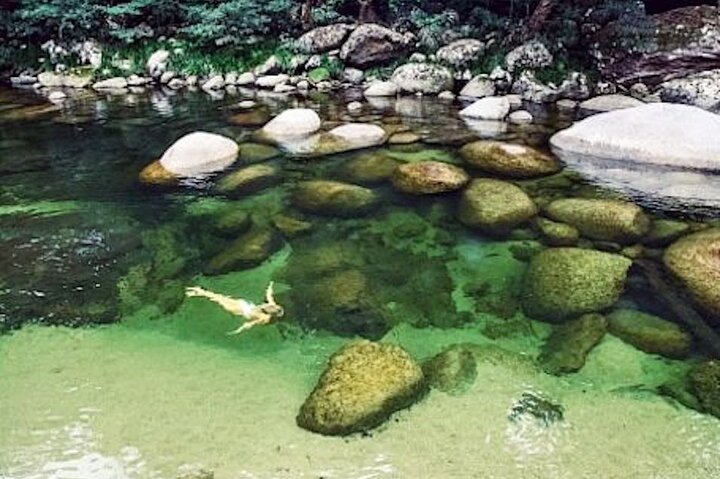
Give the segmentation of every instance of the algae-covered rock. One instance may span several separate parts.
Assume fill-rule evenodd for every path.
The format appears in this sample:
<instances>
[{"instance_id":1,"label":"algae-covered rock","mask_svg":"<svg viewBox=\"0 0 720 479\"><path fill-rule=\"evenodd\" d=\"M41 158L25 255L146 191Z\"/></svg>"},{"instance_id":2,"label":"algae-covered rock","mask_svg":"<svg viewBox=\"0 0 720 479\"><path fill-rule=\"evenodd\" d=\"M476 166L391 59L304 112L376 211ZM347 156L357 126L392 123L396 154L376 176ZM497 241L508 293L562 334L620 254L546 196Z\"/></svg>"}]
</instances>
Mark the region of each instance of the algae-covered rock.
<instances>
[{"instance_id":1,"label":"algae-covered rock","mask_svg":"<svg viewBox=\"0 0 720 479\"><path fill-rule=\"evenodd\" d=\"M216 184L215 189L218 193L233 196L239 196L254 193L273 186L281 181L281 175L279 169L273 166L264 164L258 164L245 167L223 176Z\"/></svg>"},{"instance_id":2,"label":"algae-covered rock","mask_svg":"<svg viewBox=\"0 0 720 479\"><path fill-rule=\"evenodd\" d=\"M607 319L600 314L585 314L579 318L555 327L553 331L545 343L538 359L546 372L556 375L575 372L579 371L584 365L587 357L590 352L603 338L607 330Z\"/></svg>"},{"instance_id":3,"label":"algae-covered rock","mask_svg":"<svg viewBox=\"0 0 720 479\"><path fill-rule=\"evenodd\" d=\"M671 245L666 251L664 257L664 263L668 270L680 280L698 304L711 314L720 317L720 228L712 228L682 238Z\"/></svg>"},{"instance_id":4,"label":"algae-covered rock","mask_svg":"<svg viewBox=\"0 0 720 479\"><path fill-rule=\"evenodd\" d=\"M309 222L283 214L277 214L272 217L272 224L286 237L293 238L308 232L312 229L313 225Z\"/></svg>"},{"instance_id":5,"label":"algae-covered rock","mask_svg":"<svg viewBox=\"0 0 720 479\"><path fill-rule=\"evenodd\" d=\"M221 274L240 269L247 269L258 265L265 261L282 246L282 241L274 229L268 228L255 227L235 241L229 247L213 258L209 262L205 269L206 274L213 275Z\"/></svg>"},{"instance_id":6,"label":"algae-covered rock","mask_svg":"<svg viewBox=\"0 0 720 479\"><path fill-rule=\"evenodd\" d=\"M346 435L369 430L385 422L394 412L409 407L421 398L427 392L427 385L420 367L407 352L398 346L374 343L369 341L356 341L344 347L330 358L328 366L321 376L315 388L300 409L297 419L298 426L311 431L327 435Z\"/></svg>"},{"instance_id":7,"label":"algae-covered rock","mask_svg":"<svg viewBox=\"0 0 720 479\"><path fill-rule=\"evenodd\" d=\"M575 227L562 223L555 222L544 218L538 218L535 223L537 228L540 232L545 243L551 246L572 246L576 245L579 239L580 233Z\"/></svg>"},{"instance_id":8,"label":"algae-covered rock","mask_svg":"<svg viewBox=\"0 0 720 479\"><path fill-rule=\"evenodd\" d=\"M539 151L527 146L496 141L483 140L468 144L461 148L460 152L468 165L490 174L511 178L532 178L552 174L559 171L560 165L555 159Z\"/></svg>"},{"instance_id":9,"label":"algae-covered rock","mask_svg":"<svg viewBox=\"0 0 720 479\"><path fill-rule=\"evenodd\" d=\"M213 229L222 236L233 237L237 237L237 235L245 232L249 229L252 223L249 214L245 211L237 209L233 209L222 213L212 220L212 225Z\"/></svg>"},{"instance_id":10,"label":"algae-covered rock","mask_svg":"<svg viewBox=\"0 0 720 479\"><path fill-rule=\"evenodd\" d=\"M365 215L378 205L379 200L377 196L372 190L359 186L340 182L321 180L304 181L297 185L292 195L292 202L295 207L307 212L326 215L346 217Z\"/></svg>"},{"instance_id":11,"label":"algae-covered rock","mask_svg":"<svg viewBox=\"0 0 720 479\"><path fill-rule=\"evenodd\" d=\"M549 400L533 393L524 392L519 399L513 404L508 415L508 419L512 422L522 422L524 417L531 417L543 426L548 427L564 419L564 409L562 405L556 404Z\"/></svg>"},{"instance_id":12,"label":"algae-covered rock","mask_svg":"<svg viewBox=\"0 0 720 479\"><path fill-rule=\"evenodd\" d=\"M599 312L613 305L623 291L627 274L632 263L629 259L619 255L576 248L551 248L537 254L531 261L525 275L523 285L523 308L530 317L551 322L561 322L588 313Z\"/></svg>"},{"instance_id":13,"label":"algae-covered rock","mask_svg":"<svg viewBox=\"0 0 720 479\"><path fill-rule=\"evenodd\" d=\"M639 240L650 230L650 221L641 208L634 204L616 200L598 199L567 198L554 201L546 207L546 214L553 220L569 224L577 228L583 236L593 239L616 242L622 244L630 244Z\"/></svg>"},{"instance_id":14,"label":"algae-covered rock","mask_svg":"<svg viewBox=\"0 0 720 479\"><path fill-rule=\"evenodd\" d=\"M370 184L381 183L390 179L394 171L398 167L399 162L380 152L373 152L360 155L355 157L342 166L342 177L352 182L360 184Z\"/></svg>"},{"instance_id":15,"label":"algae-covered rock","mask_svg":"<svg viewBox=\"0 0 720 479\"><path fill-rule=\"evenodd\" d=\"M643 243L651 247L664 247L688 233L690 229L690 225L681 221L660 219L653 221L650 230L644 239Z\"/></svg>"},{"instance_id":16,"label":"algae-covered rock","mask_svg":"<svg viewBox=\"0 0 720 479\"><path fill-rule=\"evenodd\" d=\"M242 161L246 163L257 163L269 160L279 156L281 154L280 150L272 146L259 143L254 143L251 142L247 143L240 144L240 156Z\"/></svg>"},{"instance_id":17,"label":"algae-covered rock","mask_svg":"<svg viewBox=\"0 0 720 479\"><path fill-rule=\"evenodd\" d=\"M391 325L382 313L371 289L370 283L366 275L357 269L348 269L329 274L325 277L319 279L303 293L304 300L313 307L304 310L303 325L315 329L323 329L344 336L359 336L370 339L380 339L390 330Z\"/></svg>"},{"instance_id":18,"label":"algae-covered rock","mask_svg":"<svg viewBox=\"0 0 720 479\"><path fill-rule=\"evenodd\" d=\"M506 235L513 229L532 219L537 213L537 209L531 198L520 188L511 183L492 179L479 179L471 182L469 187L463 192L459 210L459 218L462 223L472 228L476 228L483 232L494 235Z\"/></svg>"},{"instance_id":19,"label":"algae-covered rock","mask_svg":"<svg viewBox=\"0 0 720 479\"><path fill-rule=\"evenodd\" d=\"M469 389L475 381L477 374L477 366L474 353L469 349L461 345L453 345L437 355L423 363L422 368L430 386L435 389L454 395L461 394Z\"/></svg>"},{"instance_id":20,"label":"algae-covered rock","mask_svg":"<svg viewBox=\"0 0 720 479\"><path fill-rule=\"evenodd\" d=\"M159 160L153 162L141 170L139 177L140 182L147 185L168 186L177 184L179 180L178 176L164 168Z\"/></svg>"},{"instance_id":21,"label":"algae-covered rock","mask_svg":"<svg viewBox=\"0 0 720 479\"><path fill-rule=\"evenodd\" d=\"M720 418L720 361L716 360L711 360L698 365L689 373L688 378L689 385L691 390L700 402L702 409L706 412Z\"/></svg>"},{"instance_id":22,"label":"algae-covered rock","mask_svg":"<svg viewBox=\"0 0 720 479\"><path fill-rule=\"evenodd\" d=\"M610 332L624 341L650 354L657 354L671 358L683 358L689 354L691 343L691 336L674 323L640 311L628 309L621 309L612 312L608 317Z\"/></svg>"},{"instance_id":23,"label":"algae-covered rock","mask_svg":"<svg viewBox=\"0 0 720 479\"><path fill-rule=\"evenodd\" d=\"M439 194L457 190L463 187L470 179L466 172L459 167L438 161L419 161L421 162L406 163L396 168L392 177L393 186L400 192L417 195Z\"/></svg>"}]
</instances>

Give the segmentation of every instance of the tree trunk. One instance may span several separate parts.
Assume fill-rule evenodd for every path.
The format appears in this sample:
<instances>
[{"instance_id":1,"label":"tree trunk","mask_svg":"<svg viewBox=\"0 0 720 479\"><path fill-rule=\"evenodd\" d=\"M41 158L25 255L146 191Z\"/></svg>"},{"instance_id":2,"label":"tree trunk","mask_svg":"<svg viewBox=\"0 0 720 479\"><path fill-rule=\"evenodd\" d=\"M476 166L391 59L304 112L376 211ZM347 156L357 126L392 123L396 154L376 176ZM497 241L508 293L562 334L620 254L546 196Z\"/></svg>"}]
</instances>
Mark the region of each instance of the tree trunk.
<instances>
[{"instance_id":1,"label":"tree trunk","mask_svg":"<svg viewBox=\"0 0 720 479\"><path fill-rule=\"evenodd\" d=\"M374 0L358 0L360 7L358 17L358 22L362 24L363 23L378 23L380 19L374 8Z\"/></svg>"},{"instance_id":2,"label":"tree trunk","mask_svg":"<svg viewBox=\"0 0 720 479\"><path fill-rule=\"evenodd\" d=\"M558 0L541 0L527 21L525 37L528 38L540 32L548 21L556 6Z\"/></svg>"}]
</instances>

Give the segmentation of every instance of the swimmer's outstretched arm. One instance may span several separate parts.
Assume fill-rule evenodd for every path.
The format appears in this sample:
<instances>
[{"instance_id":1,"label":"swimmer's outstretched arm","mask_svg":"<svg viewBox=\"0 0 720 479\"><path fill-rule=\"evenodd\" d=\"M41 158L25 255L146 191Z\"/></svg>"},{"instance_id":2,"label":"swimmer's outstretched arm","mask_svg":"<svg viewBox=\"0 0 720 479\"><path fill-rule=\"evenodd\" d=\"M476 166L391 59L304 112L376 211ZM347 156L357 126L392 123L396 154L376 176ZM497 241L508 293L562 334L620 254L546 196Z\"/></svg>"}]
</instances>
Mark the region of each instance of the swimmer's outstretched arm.
<instances>
[{"instance_id":1,"label":"swimmer's outstretched arm","mask_svg":"<svg viewBox=\"0 0 720 479\"><path fill-rule=\"evenodd\" d=\"M232 314L248 318L252 315L253 309L253 305L249 302L245 300L232 298L228 296L223 295L212 292L199 287L188 287L186 290L186 296L191 297L203 297L218 304Z\"/></svg>"}]
</instances>

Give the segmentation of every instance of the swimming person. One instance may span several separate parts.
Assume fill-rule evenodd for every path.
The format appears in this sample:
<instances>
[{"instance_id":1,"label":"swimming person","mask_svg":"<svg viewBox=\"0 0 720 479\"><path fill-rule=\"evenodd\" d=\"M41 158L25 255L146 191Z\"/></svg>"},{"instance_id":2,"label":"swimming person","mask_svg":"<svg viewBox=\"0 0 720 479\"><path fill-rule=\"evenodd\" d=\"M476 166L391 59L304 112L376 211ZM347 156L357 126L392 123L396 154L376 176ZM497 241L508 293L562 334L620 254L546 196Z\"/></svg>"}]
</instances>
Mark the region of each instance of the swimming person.
<instances>
[{"instance_id":1,"label":"swimming person","mask_svg":"<svg viewBox=\"0 0 720 479\"><path fill-rule=\"evenodd\" d=\"M259 305L253 303L244 299L237 299L209 291L199 287L188 287L186 290L186 297L203 297L218 304L227 311L235 315L244 317L248 320L235 330L228 333L230 335L238 334L255 326L268 324L279 318L283 317L284 313L284 308L275 302L273 291L274 282L270 282L265 294L265 302Z\"/></svg>"}]
</instances>

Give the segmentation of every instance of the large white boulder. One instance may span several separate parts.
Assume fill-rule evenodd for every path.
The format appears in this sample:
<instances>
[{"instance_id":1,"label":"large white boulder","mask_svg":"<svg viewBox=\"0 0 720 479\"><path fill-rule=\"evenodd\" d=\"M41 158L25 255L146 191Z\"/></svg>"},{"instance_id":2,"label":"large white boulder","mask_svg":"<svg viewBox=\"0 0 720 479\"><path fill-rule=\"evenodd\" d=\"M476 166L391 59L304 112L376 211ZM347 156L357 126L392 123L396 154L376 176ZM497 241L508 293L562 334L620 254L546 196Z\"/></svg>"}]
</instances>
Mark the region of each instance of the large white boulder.
<instances>
[{"instance_id":1,"label":"large white boulder","mask_svg":"<svg viewBox=\"0 0 720 479\"><path fill-rule=\"evenodd\" d=\"M569 161L579 158L598 159L720 171L720 116L692 106L662 103L656 103L599 114L578 122L571 127L558 133L551 138L551 148L562 160Z\"/></svg>"},{"instance_id":2,"label":"large white boulder","mask_svg":"<svg viewBox=\"0 0 720 479\"><path fill-rule=\"evenodd\" d=\"M167 50L161 49L154 52L148 59L146 65L147 72L150 76L154 78L158 78L164 73L167 68L167 64L171 53Z\"/></svg>"},{"instance_id":3,"label":"large white boulder","mask_svg":"<svg viewBox=\"0 0 720 479\"><path fill-rule=\"evenodd\" d=\"M453 79L452 74L448 68L439 65L424 63L408 63L397 68L394 72L391 79L397 86L400 91L410 93L436 94L453 88Z\"/></svg>"},{"instance_id":4,"label":"large white boulder","mask_svg":"<svg viewBox=\"0 0 720 479\"><path fill-rule=\"evenodd\" d=\"M607 95L601 95L582 102L579 107L582 113L589 114L608 112L617 110L642 106L644 102L629 96L617 94L611 94Z\"/></svg>"},{"instance_id":5,"label":"large white boulder","mask_svg":"<svg viewBox=\"0 0 720 479\"><path fill-rule=\"evenodd\" d=\"M239 152L239 148L235 141L221 135L199 131L184 136L178 140L164 153L159 162L163 168L174 175L181 177L190 177L223 170L235 162Z\"/></svg>"},{"instance_id":6,"label":"large white boulder","mask_svg":"<svg viewBox=\"0 0 720 479\"><path fill-rule=\"evenodd\" d=\"M373 81L364 92L364 97L392 97L396 96L398 92L398 88L396 84L390 81Z\"/></svg>"},{"instance_id":7,"label":"large white boulder","mask_svg":"<svg viewBox=\"0 0 720 479\"><path fill-rule=\"evenodd\" d=\"M466 108L460 111L460 116L467 118L481 120L493 120L497 121L502 120L509 114L511 107L510 103L507 97L489 97L485 98L482 98Z\"/></svg>"},{"instance_id":8,"label":"large white boulder","mask_svg":"<svg viewBox=\"0 0 720 479\"><path fill-rule=\"evenodd\" d=\"M266 135L273 139L293 137L301 137L310 135L318 131L321 126L321 120L317 113L310 109L297 108L287 110L281 113L263 127L262 132Z\"/></svg>"}]
</instances>

